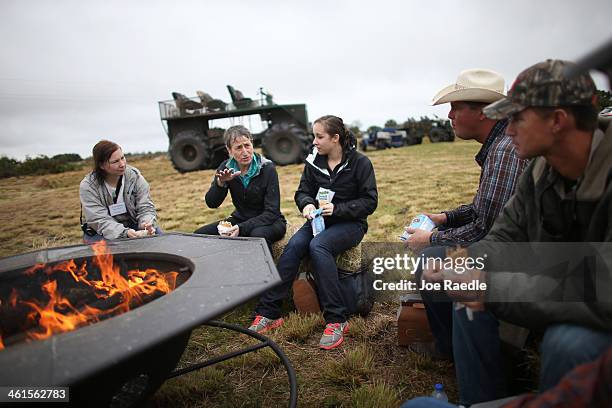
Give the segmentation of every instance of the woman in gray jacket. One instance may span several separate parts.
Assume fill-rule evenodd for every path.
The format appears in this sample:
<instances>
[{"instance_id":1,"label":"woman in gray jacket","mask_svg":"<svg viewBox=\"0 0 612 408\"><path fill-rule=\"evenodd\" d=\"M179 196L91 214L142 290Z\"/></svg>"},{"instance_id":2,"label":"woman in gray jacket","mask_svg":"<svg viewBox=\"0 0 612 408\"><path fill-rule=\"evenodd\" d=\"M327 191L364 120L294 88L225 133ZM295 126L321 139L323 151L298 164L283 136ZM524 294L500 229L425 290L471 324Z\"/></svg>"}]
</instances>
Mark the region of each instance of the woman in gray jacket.
<instances>
[{"instance_id":1,"label":"woman in gray jacket","mask_svg":"<svg viewBox=\"0 0 612 408\"><path fill-rule=\"evenodd\" d=\"M102 140L93 147L93 170L80 182L80 199L85 222L82 226L84 233L83 240L87 243L98 241L104 239L132 238L153 235L161 231L156 226L156 210L150 196L148 183L136 168L127 165L125 157L120 146L110 141Z\"/></svg>"}]
</instances>

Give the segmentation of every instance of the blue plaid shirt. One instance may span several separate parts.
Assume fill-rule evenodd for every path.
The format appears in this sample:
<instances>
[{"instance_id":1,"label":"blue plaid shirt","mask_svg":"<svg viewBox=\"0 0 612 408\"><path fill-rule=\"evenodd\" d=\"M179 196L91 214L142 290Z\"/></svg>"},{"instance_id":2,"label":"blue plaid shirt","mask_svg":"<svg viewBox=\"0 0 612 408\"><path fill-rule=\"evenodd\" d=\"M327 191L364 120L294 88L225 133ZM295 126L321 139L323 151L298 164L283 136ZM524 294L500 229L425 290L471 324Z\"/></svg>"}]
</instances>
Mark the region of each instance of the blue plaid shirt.
<instances>
[{"instance_id":1,"label":"blue plaid shirt","mask_svg":"<svg viewBox=\"0 0 612 408\"><path fill-rule=\"evenodd\" d=\"M463 205L453 210L445 211L447 219L444 230L433 232L430 239L431 245L465 245L473 243L483 238L488 232L507 201L513 195L517 180L529 161L518 158L509 136L505 134L508 120L500 120L492 129L488 137L475 158L481 169L479 184L477 192L472 203L467 205Z\"/></svg>"}]
</instances>

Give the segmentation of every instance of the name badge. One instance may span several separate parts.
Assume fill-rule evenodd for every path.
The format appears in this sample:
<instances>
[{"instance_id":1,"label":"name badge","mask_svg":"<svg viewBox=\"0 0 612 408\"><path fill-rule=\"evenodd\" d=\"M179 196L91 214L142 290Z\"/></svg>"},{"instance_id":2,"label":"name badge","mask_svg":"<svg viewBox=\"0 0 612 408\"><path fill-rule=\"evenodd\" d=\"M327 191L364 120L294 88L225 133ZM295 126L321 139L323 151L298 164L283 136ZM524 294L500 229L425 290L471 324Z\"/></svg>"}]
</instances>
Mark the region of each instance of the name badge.
<instances>
[{"instance_id":1,"label":"name badge","mask_svg":"<svg viewBox=\"0 0 612 408\"><path fill-rule=\"evenodd\" d=\"M108 207L111 216L114 216L126 213L127 209L125 203L126 202L122 202L120 203L113 204Z\"/></svg>"}]
</instances>

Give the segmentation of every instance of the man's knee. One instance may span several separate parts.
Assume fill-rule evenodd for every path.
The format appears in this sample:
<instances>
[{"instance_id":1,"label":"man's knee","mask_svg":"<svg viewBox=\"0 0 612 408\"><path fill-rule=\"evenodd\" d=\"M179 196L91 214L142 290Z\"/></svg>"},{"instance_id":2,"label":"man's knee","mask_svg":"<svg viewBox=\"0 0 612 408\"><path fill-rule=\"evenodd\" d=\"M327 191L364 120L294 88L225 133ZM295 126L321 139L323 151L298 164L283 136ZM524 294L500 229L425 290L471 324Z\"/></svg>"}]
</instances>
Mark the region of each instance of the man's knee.
<instances>
[{"instance_id":1,"label":"man's knee","mask_svg":"<svg viewBox=\"0 0 612 408\"><path fill-rule=\"evenodd\" d=\"M589 361L595 358L608 346L612 343L612 335L596 331L582 326L566 324L552 325L546 331L541 346L542 355L552 358L558 358L562 356L566 360L578 363Z\"/></svg>"}]
</instances>

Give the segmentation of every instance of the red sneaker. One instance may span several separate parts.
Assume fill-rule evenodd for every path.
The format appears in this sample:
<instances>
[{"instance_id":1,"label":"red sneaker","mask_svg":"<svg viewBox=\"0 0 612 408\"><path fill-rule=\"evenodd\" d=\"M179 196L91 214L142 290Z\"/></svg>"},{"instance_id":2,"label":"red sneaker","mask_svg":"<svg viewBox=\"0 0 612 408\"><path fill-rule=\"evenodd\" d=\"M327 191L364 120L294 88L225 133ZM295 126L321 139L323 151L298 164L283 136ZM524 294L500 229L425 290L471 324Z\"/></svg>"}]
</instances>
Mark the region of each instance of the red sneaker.
<instances>
[{"instance_id":1,"label":"red sneaker","mask_svg":"<svg viewBox=\"0 0 612 408\"><path fill-rule=\"evenodd\" d=\"M343 334L347 332L349 325L347 321L342 323L328 323L320 340L319 345L321 349L330 350L337 347L342 343L344 339Z\"/></svg>"},{"instance_id":2,"label":"red sneaker","mask_svg":"<svg viewBox=\"0 0 612 408\"><path fill-rule=\"evenodd\" d=\"M254 320L249 327L248 330L256 332L261 334L267 331L281 326L285 321L281 318L274 320L275 319L270 319L261 315L256 315Z\"/></svg>"}]
</instances>

